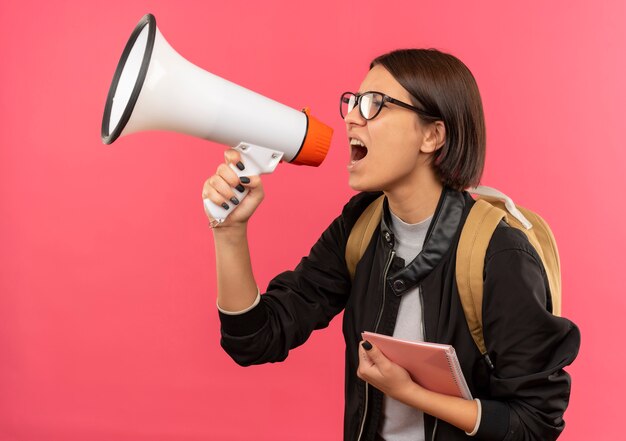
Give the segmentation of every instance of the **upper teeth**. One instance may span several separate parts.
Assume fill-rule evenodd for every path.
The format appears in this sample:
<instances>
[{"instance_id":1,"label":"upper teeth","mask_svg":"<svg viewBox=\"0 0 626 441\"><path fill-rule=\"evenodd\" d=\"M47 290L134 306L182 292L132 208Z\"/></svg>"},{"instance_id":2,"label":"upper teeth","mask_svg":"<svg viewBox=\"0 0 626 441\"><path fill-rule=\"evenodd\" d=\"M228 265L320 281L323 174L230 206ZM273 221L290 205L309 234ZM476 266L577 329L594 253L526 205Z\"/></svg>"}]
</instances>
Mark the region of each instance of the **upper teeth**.
<instances>
[{"instance_id":1,"label":"upper teeth","mask_svg":"<svg viewBox=\"0 0 626 441\"><path fill-rule=\"evenodd\" d=\"M350 140L350 145L355 145L365 147L365 145L360 140L353 138L351 139Z\"/></svg>"}]
</instances>

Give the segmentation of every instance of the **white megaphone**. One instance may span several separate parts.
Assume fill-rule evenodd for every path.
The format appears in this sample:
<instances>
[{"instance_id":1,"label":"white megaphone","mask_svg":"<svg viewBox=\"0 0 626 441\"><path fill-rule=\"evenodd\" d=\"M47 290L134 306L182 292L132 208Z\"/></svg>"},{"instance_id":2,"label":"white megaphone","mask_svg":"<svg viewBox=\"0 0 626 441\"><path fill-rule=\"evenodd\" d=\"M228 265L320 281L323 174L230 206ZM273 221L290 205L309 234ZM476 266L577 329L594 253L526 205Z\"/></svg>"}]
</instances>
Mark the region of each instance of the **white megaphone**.
<instances>
[{"instance_id":1,"label":"white megaphone","mask_svg":"<svg viewBox=\"0 0 626 441\"><path fill-rule=\"evenodd\" d=\"M136 132L150 130L165 130L183 133L235 147L241 152L244 171L230 165L239 176L271 173L281 160L300 165L318 166L324 160L330 145L332 129L311 116L307 109L298 111L212 74L190 63L176 52L163 37L156 25L155 17L149 13L140 20L129 38L115 72L107 98L102 124L101 134L104 144L111 144L119 137ZM205 199L205 207L216 221L222 222L235 207L230 205L228 210ZM248 193L233 189L239 201Z\"/></svg>"}]
</instances>

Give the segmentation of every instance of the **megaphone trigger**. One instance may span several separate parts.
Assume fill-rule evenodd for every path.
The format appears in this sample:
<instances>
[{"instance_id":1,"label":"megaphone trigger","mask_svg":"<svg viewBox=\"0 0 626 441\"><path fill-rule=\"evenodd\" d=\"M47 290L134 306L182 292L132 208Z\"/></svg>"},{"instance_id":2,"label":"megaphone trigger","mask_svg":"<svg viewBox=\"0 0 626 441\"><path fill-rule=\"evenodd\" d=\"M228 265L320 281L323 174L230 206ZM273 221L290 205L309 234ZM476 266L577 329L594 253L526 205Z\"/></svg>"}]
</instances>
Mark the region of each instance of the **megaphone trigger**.
<instances>
[{"instance_id":1,"label":"megaphone trigger","mask_svg":"<svg viewBox=\"0 0 626 441\"><path fill-rule=\"evenodd\" d=\"M272 173L280 162L284 154L283 152L260 146L253 144L242 142L233 148L241 153L241 161L245 168L241 170L233 164L229 164L231 168L239 177L266 174ZM223 222L230 213L237 206L231 206L227 209L220 206L205 198L204 202L205 208L214 220L219 223ZM248 188L243 192L239 192L236 188L232 188L240 202L248 194Z\"/></svg>"}]
</instances>

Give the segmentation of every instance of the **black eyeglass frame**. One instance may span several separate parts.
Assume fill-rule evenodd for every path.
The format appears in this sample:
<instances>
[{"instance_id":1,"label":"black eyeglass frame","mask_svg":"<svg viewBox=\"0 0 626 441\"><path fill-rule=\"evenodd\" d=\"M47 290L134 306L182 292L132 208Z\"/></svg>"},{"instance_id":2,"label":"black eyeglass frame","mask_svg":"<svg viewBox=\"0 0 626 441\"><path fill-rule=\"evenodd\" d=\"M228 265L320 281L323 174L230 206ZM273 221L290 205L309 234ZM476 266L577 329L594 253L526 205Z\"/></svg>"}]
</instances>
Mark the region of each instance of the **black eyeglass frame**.
<instances>
[{"instance_id":1,"label":"black eyeglass frame","mask_svg":"<svg viewBox=\"0 0 626 441\"><path fill-rule=\"evenodd\" d=\"M380 113L386 102L392 103L417 113L421 116L430 119L439 119L441 118L416 107L391 97L381 92L375 91L368 91L361 93L355 93L347 91L342 94L340 100L340 114L343 120L347 115L343 116L342 105L344 103L349 104L349 99L347 96L355 96L355 107L358 107L360 116L368 121L374 119ZM360 98L367 94L377 94L382 96L382 102L375 114L371 117L367 118L363 115L360 104Z\"/></svg>"}]
</instances>

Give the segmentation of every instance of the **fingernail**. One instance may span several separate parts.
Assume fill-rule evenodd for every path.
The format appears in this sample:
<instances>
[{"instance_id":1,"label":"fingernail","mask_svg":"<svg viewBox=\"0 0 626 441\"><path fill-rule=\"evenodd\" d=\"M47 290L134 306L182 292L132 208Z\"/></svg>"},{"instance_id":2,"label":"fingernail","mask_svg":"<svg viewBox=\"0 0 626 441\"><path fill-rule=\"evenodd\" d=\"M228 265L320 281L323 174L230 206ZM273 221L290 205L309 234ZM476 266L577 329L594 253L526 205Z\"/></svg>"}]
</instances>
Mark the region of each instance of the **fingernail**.
<instances>
[{"instance_id":1,"label":"fingernail","mask_svg":"<svg viewBox=\"0 0 626 441\"><path fill-rule=\"evenodd\" d=\"M243 171L245 168L244 164L240 161L236 163L236 165L238 169Z\"/></svg>"},{"instance_id":2,"label":"fingernail","mask_svg":"<svg viewBox=\"0 0 626 441\"><path fill-rule=\"evenodd\" d=\"M239 200L235 197L231 197L230 200L234 205L238 205L239 204Z\"/></svg>"},{"instance_id":3,"label":"fingernail","mask_svg":"<svg viewBox=\"0 0 626 441\"><path fill-rule=\"evenodd\" d=\"M221 206L225 209L229 209L229 205L228 204L224 202L224 203L221 204Z\"/></svg>"},{"instance_id":4,"label":"fingernail","mask_svg":"<svg viewBox=\"0 0 626 441\"><path fill-rule=\"evenodd\" d=\"M362 343L362 347L366 350L368 351L372 349L372 346L370 342L366 340Z\"/></svg>"},{"instance_id":5,"label":"fingernail","mask_svg":"<svg viewBox=\"0 0 626 441\"><path fill-rule=\"evenodd\" d=\"M245 189L241 184L239 184L234 188L238 191L242 193L246 190Z\"/></svg>"},{"instance_id":6,"label":"fingernail","mask_svg":"<svg viewBox=\"0 0 626 441\"><path fill-rule=\"evenodd\" d=\"M250 178L243 176L244 177L240 177L240 181L245 184L249 184L250 182Z\"/></svg>"}]
</instances>

